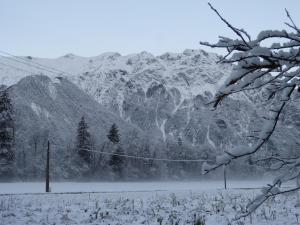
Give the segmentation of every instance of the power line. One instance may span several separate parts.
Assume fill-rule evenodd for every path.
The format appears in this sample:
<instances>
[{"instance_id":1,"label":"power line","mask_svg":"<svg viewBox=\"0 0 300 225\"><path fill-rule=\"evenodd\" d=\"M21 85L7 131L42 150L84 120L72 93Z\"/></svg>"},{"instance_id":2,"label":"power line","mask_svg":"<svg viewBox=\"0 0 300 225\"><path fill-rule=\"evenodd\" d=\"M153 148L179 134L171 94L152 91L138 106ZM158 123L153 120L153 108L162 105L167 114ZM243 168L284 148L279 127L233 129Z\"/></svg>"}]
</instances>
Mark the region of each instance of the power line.
<instances>
[{"instance_id":1,"label":"power line","mask_svg":"<svg viewBox=\"0 0 300 225\"><path fill-rule=\"evenodd\" d=\"M107 152L92 150L84 148L81 148L79 149L85 151L90 152L94 152L99 154L110 155L121 156L119 157L130 158L146 160L162 161L177 162L206 162L209 160L197 159L176 159L160 158L146 157L140 156L136 156L125 154L120 154Z\"/></svg>"},{"instance_id":2,"label":"power line","mask_svg":"<svg viewBox=\"0 0 300 225\"><path fill-rule=\"evenodd\" d=\"M30 64L16 59L8 57L5 57L4 59L20 63L25 65L31 67L35 68L39 70L45 71L56 74L56 75L58 74L54 72L49 70L45 69L44 68L33 65Z\"/></svg>"},{"instance_id":3,"label":"power line","mask_svg":"<svg viewBox=\"0 0 300 225\"><path fill-rule=\"evenodd\" d=\"M211 160L197 159L178 159L162 158L158 158L141 156L137 156L126 154L110 153L112 152L99 151L92 149L83 148L79 148L79 150L90 152L99 153L97 154L111 155L120 156L120 157L137 159L148 160L162 161L181 162L211 162ZM52 146L56 146L61 148L61 149L65 148L64 146L60 144L54 143L50 141L50 143ZM18 141L18 143L21 143L28 144L28 142Z\"/></svg>"},{"instance_id":4,"label":"power line","mask_svg":"<svg viewBox=\"0 0 300 225\"><path fill-rule=\"evenodd\" d=\"M32 61L28 59L18 56L12 54L2 50L0 50L0 53L10 56L15 58L20 59L26 62L37 65L44 68L54 70L50 72L54 72L53 71L57 74L59 73L60 74L62 73L67 74L73 76L74 76L73 74L57 69L52 67L41 64L34 61Z\"/></svg>"},{"instance_id":5,"label":"power line","mask_svg":"<svg viewBox=\"0 0 300 225\"><path fill-rule=\"evenodd\" d=\"M178 159L162 158L158 158L141 156L137 156L126 154L121 154L108 152L102 151L98 151L94 149L80 148L78 149L80 150L90 152L92 152L105 155L113 155L122 157L127 158L139 159L146 160L162 161L179 162L207 162L211 160L197 159ZM62 145L54 143L51 143L51 145L62 147Z\"/></svg>"},{"instance_id":6,"label":"power line","mask_svg":"<svg viewBox=\"0 0 300 225\"><path fill-rule=\"evenodd\" d=\"M36 68L36 69L44 71L57 75L61 75L62 73L55 72L47 69L40 66L34 65L30 63L31 62L24 60L26 61L22 61L15 58L9 57L5 57L4 59L20 63L30 67Z\"/></svg>"},{"instance_id":7,"label":"power line","mask_svg":"<svg viewBox=\"0 0 300 225\"><path fill-rule=\"evenodd\" d=\"M9 67L22 71L32 74L34 73L31 71L29 71L25 69L21 68L11 65L3 63L0 62L0 64L5 66L8 67Z\"/></svg>"},{"instance_id":8,"label":"power line","mask_svg":"<svg viewBox=\"0 0 300 225\"><path fill-rule=\"evenodd\" d=\"M105 155L111 155L118 156L126 158L138 159L145 160L161 161L178 162L210 162L210 160L198 159L178 159L162 158L158 158L141 156L137 156L126 154L110 153L112 152L99 151L92 149L83 148L79 148L79 150L83 151L92 152ZM61 144L51 143L52 146L57 146L63 148L63 147ZM23 142L25 143L27 143L28 142ZM22 142L18 142L21 143L23 143Z\"/></svg>"},{"instance_id":9,"label":"power line","mask_svg":"<svg viewBox=\"0 0 300 225\"><path fill-rule=\"evenodd\" d=\"M26 65L41 69L57 75L66 74L73 76L75 76L72 74L55 68L38 63L22 57L14 55L5 51L1 50L0 49L0 53L10 56L14 58L17 58L14 60L20 63L26 64ZM20 59L21 60L25 62L23 62L16 60L16 59ZM6 59L10 59L12 58L8 58Z\"/></svg>"}]
</instances>

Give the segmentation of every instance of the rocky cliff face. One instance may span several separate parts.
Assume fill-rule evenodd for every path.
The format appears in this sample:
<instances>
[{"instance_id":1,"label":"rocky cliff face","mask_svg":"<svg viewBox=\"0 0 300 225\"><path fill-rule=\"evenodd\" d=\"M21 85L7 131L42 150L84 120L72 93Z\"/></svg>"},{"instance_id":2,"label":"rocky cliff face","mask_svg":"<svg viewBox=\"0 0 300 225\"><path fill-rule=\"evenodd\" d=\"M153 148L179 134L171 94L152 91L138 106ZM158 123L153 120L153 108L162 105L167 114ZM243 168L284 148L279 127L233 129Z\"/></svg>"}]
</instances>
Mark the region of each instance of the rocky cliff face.
<instances>
[{"instance_id":1,"label":"rocky cliff face","mask_svg":"<svg viewBox=\"0 0 300 225\"><path fill-rule=\"evenodd\" d=\"M237 144L248 144L246 136L250 131L259 128L262 121L257 116L263 114L264 107L259 108L254 104L260 97L250 93L226 99L218 109L213 111L208 104L219 87L230 72L230 67L216 63L220 56L199 50L187 50L182 53L169 53L159 56L154 56L146 52L124 56L117 53L106 53L96 57L85 58L69 54L56 59L26 58L26 65L11 61L15 67L32 71L35 75L41 72L47 76L28 76L24 71L2 68L0 75L3 84L14 85L10 88L16 108L18 146L23 146L23 150L19 147L18 152L22 155L25 150L33 154L33 143L37 135L42 135L41 140L46 140L50 134L52 141L64 147L61 151L57 147L56 154L58 159L62 160L60 154L73 146L77 124L82 115L86 116L95 140L95 145L99 150L106 139L106 134L111 123L117 123L120 128L123 141L122 145L127 153L138 155L156 156L178 158L186 157L197 158L210 158L215 154ZM280 129L265 150L275 151L283 146L293 149L300 145L295 142L300 127L293 122L299 117L298 105L291 105L291 110L283 121L279 123ZM38 66L29 66L30 62L36 63L61 71L51 72L43 70ZM128 173L138 173L133 169L142 166L136 162L131 162ZM8 59L2 57L0 61L8 63ZM294 132L291 136L287 137L286 132ZM58 169L57 174L62 171Z\"/></svg>"},{"instance_id":2,"label":"rocky cliff face","mask_svg":"<svg viewBox=\"0 0 300 225\"><path fill-rule=\"evenodd\" d=\"M25 58L29 62L25 64L15 62L18 66L36 73L40 72L39 67L30 67L28 63L32 62L65 71L61 76L66 78L74 83L108 110L118 115L124 120L161 139L165 142L169 139L181 139L193 145L203 144L207 142L213 146L212 139L208 139L208 118L212 118L212 114L205 105L223 82L225 74L230 72L230 68L215 62L220 58L216 55L200 50L186 50L182 53L167 53L156 57L146 52L124 56L117 53L106 53L96 57L85 58L71 54L55 59ZM11 84L27 74L21 71L17 71L12 75L11 70L3 70L0 77L4 83ZM43 70L42 72L53 79L60 75ZM2 62L8 59L1 58Z\"/></svg>"},{"instance_id":3,"label":"rocky cliff face","mask_svg":"<svg viewBox=\"0 0 300 225\"><path fill-rule=\"evenodd\" d=\"M168 53L156 57L146 52L127 56L121 56L115 53L107 54L92 60L91 64L101 60L97 68L82 72L80 76L71 76L72 81L106 108L120 115L124 120L136 125L143 130L153 135L160 137L164 142L180 140L193 146L208 145L213 148L219 148L222 143L221 139L235 140L246 131L251 115L255 114L255 110L249 101L245 98L238 100L230 99L224 108L213 113L207 104L212 98L218 88L222 84L226 74L230 73L230 67L215 63L220 58L216 55L199 50L187 50L182 53ZM226 108L232 108L231 113L226 113ZM243 110L248 113L237 116Z\"/></svg>"},{"instance_id":4,"label":"rocky cliff face","mask_svg":"<svg viewBox=\"0 0 300 225\"><path fill-rule=\"evenodd\" d=\"M10 97L12 98L15 112L15 122L16 158L18 171L21 176L28 174L40 176L43 175L45 155L47 146L48 139L51 145L51 158L54 177L55 176L59 178L66 177L77 174L80 178L82 167L84 171L85 163L76 159L77 154L76 149L76 134L78 123L83 115L89 126L89 131L92 135L93 147L96 150L110 150L101 148L107 140L106 136L110 127L113 123L117 124L120 131L121 141L120 145L125 149L130 149L129 154L133 151L137 151L137 147L142 145L146 136L144 132L137 127L122 120L118 115L111 113L72 83L64 78L57 78L52 80L46 76L40 75L24 77L16 84L9 88ZM132 134L135 134L135 140L141 144L133 149L129 140L133 140ZM156 140L152 139L155 146Z\"/></svg>"}]
</instances>

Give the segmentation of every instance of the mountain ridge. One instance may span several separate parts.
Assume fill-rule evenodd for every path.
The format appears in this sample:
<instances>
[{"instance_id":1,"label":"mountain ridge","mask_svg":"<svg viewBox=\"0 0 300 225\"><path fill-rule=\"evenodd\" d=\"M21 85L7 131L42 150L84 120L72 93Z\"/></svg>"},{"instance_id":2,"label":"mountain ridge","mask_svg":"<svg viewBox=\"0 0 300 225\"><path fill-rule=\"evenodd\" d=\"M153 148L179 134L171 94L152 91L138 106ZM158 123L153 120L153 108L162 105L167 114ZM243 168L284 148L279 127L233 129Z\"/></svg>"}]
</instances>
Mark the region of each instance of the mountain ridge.
<instances>
[{"instance_id":1,"label":"mountain ridge","mask_svg":"<svg viewBox=\"0 0 300 225\"><path fill-rule=\"evenodd\" d=\"M250 145L246 138L249 132L260 126L261 121L258 115L262 115L262 110L253 103L247 94L226 98L214 112L207 104L230 73L232 67L217 63L219 56L202 50L187 50L182 53L168 53L158 56L145 52L125 56L115 53L108 53L92 58L80 57L70 54L54 59L28 59L48 67L49 71L41 70L37 63L34 67L15 61L0 57L0 62L8 63L13 62L15 67L23 66L20 71L2 67L0 71L0 80L5 84L11 84L10 89L16 108L18 121L17 126L19 138L28 142L25 147L20 143L18 144L19 152L18 160L23 160L21 148L25 148L32 159L33 145L32 140L37 132L50 130L58 135L53 140L64 146L61 150L64 157L69 157L69 149L75 149L76 124L82 115L87 115L91 127L92 133L96 139L95 148L112 152L112 146L102 145L107 142L105 134L112 123L116 123L120 128L124 141L121 145L125 152L132 155L140 155L148 157L179 158L196 158L211 159L225 150L237 145ZM152 177L166 177L171 174L178 178L186 174L194 174L195 168L200 171L201 164L189 169L186 165L153 164L145 171L139 169L143 162L130 161L126 168L128 177L135 179L148 175ZM275 136L265 148L267 151L274 152L284 144L278 138L286 132L284 124L279 123L280 128L284 131L275 132ZM55 172L58 177L70 178L76 171L81 174L85 167L83 163L78 161L69 163L73 168L64 174L60 168ZM245 166L244 160L238 167L233 165L232 170L239 169L247 173L252 169ZM106 168L107 164L103 164L101 168L105 171L98 176L114 177L109 175L111 171ZM35 75L26 74L23 70L31 70ZM58 162L65 166L57 154ZM103 122L94 120L101 117ZM293 112L288 118L295 117ZM40 164L40 172L44 166ZM33 168L27 167L32 172ZM51 72L51 68L57 71ZM84 110L78 109L82 106ZM293 140L297 137L291 136Z\"/></svg>"}]
</instances>

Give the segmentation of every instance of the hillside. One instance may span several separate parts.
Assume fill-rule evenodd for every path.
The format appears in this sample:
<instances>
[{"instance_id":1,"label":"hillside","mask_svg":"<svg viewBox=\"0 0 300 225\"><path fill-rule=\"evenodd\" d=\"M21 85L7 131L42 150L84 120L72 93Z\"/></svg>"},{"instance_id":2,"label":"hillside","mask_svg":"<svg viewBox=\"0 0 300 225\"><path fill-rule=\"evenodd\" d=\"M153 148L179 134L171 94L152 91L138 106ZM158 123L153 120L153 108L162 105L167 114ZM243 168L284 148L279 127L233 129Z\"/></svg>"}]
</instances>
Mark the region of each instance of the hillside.
<instances>
[{"instance_id":1,"label":"hillside","mask_svg":"<svg viewBox=\"0 0 300 225\"><path fill-rule=\"evenodd\" d=\"M81 116L86 116L93 138L95 151L103 150L113 152L112 146L106 145L108 141L106 135L111 125L116 123L121 133L121 145L125 153L138 156L171 158L176 159L212 159L214 155L234 146L248 144L246 137L250 131L257 129L261 121L256 116L263 113L262 107L257 107L254 103L254 95L249 93L229 98L215 111L207 104L230 72L230 67L215 62L220 58L216 54L208 53L202 50L187 50L182 53L167 53L157 57L145 52L123 56L117 53L107 53L94 57L82 57L70 54L54 59L27 57L12 58L1 57L0 62L9 65L0 67L0 79L4 85L11 85L10 92L14 103L16 115L16 137L17 169L19 175L30 174L29 177L42 176L46 140L50 139L54 146L55 164L59 165L55 172L57 178L70 178L76 176L76 171L83 176L90 169L76 158L76 130ZM179 177L198 174L202 164L193 165L165 163L147 163L128 160L126 168L126 177L137 178L162 177ZM110 177L107 165L110 157L106 156L93 169L97 177ZM265 150L275 152L279 147L285 144L277 137L287 132L283 123L282 128ZM289 114L289 118L298 118L294 111ZM232 165L232 170L241 169L239 165ZM297 132L287 138L296 139ZM247 172L250 168L242 166L242 171ZM36 153L37 138L40 155ZM297 145L288 147L293 150ZM293 126L287 129L299 129ZM33 158L35 163L30 163Z\"/></svg>"}]
</instances>

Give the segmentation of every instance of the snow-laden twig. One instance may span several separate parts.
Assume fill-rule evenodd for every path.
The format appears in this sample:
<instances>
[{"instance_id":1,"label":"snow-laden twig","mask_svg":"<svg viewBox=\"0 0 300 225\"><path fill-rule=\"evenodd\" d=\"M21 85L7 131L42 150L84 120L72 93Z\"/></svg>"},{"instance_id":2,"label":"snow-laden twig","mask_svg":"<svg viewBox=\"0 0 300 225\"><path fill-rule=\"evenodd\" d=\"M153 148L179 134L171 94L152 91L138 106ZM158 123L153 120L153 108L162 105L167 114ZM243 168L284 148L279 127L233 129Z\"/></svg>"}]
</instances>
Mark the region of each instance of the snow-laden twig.
<instances>
[{"instance_id":1,"label":"snow-laden twig","mask_svg":"<svg viewBox=\"0 0 300 225\"><path fill-rule=\"evenodd\" d=\"M256 39L252 40L249 34L242 29L238 29L231 24L209 3L210 7L217 15L236 35L237 39L220 36L218 43L214 44L206 42L200 42L200 44L214 48L224 48L228 53L218 62L233 65L233 71L216 94L215 98L212 102L215 109L221 103L223 99L235 93L251 90L260 90L264 87L269 93L268 101L272 101L271 116L267 118L259 133L253 137L257 142L251 146L238 146L227 151L222 155L218 156L214 164L204 163L203 168L203 173L208 173L224 165L228 164L233 160L252 155L260 150L264 144L268 141L274 132L279 121L280 116L291 97L296 91L300 92L300 31L287 10L286 13L290 23L285 24L294 30L292 32L273 30L266 30L262 31L257 35ZM264 189L262 194L249 204L246 212L241 214L239 218L247 216L261 205L269 198L276 195L299 190L300 186L287 190L279 190L281 183L300 178L300 153L299 157L289 158L274 157L271 161L277 161L277 165L276 169L282 171L283 176L278 177L273 184ZM263 45L271 41L274 43L269 46ZM283 41L276 43L276 39L282 39Z\"/></svg>"}]
</instances>

